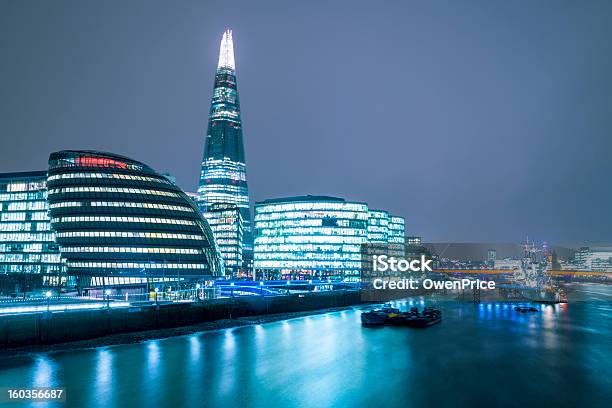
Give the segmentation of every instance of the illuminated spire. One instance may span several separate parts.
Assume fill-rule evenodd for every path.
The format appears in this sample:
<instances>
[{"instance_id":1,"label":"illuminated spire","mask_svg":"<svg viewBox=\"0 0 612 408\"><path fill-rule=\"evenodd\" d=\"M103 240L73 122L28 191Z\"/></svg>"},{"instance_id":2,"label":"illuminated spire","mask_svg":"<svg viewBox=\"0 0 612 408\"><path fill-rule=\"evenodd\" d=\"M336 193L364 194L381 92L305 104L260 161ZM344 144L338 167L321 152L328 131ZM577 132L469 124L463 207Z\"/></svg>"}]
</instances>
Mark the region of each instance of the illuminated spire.
<instances>
[{"instance_id":1,"label":"illuminated spire","mask_svg":"<svg viewBox=\"0 0 612 408\"><path fill-rule=\"evenodd\" d=\"M232 31L228 28L224 33L222 39L220 49L218 68L227 68L235 70L235 63L233 46Z\"/></svg>"}]
</instances>

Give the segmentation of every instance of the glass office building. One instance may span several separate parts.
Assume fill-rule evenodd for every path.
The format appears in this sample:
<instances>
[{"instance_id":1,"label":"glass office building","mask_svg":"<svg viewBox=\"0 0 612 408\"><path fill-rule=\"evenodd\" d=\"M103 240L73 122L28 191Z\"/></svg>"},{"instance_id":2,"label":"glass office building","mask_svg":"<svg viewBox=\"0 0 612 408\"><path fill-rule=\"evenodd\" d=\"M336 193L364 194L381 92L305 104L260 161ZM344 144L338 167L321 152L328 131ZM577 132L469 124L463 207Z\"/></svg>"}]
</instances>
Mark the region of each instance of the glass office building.
<instances>
[{"instance_id":1,"label":"glass office building","mask_svg":"<svg viewBox=\"0 0 612 408\"><path fill-rule=\"evenodd\" d=\"M405 244L405 221L403 217L393 216L389 216L388 243L393 244L398 244L403 247Z\"/></svg>"},{"instance_id":2,"label":"glass office building","mask_svg":"<svg viewBox=\"0 0 612 408\"><path fill-rule=\"evenodd\" d=\"M252 252L252 240L251 221L242 128L239 98L237 88L232 31L227 29L222 38L218 66L216 72L203 158L198 191L198 200L201 211L205 212L213 204L219 203L236 205L240 210L243 222L243 248L245 252Z\"/></svg>"},{"instance_id":3,"label":"glass office building","mask_svg":"<svg viewBox=\"0 0 612 408\"><path fill-rule=\"evenodd\" d=\"M224 264L226 276L233 278L247 276L241 274L243 259L243 223L240 209L235 205L218 203L210 205L204 215L210 226L214 236L215 241L219 249Z\"/></svg>"},{"instance_id":4,"label":"glass office building","mask_svg":"<svg viewBox=\"0 0 612 408\"><path fill-rule=\"evenodd\" d=\"M368 240L369 243L379 243L384 244L388 243L389 235L389 215L387 211L377 210L370 210L369 212L367 232Z\"/></svg>"},{"instance_id":5,"label":"glass office building","mask_svg":"<svg viewBox=\"0 0 612 408\"><path fill-rule=\"evenodd\" d=\"M358 277L361 265L360 245L367 243L368 208L366 203L350 202L340 198L322 196L302 196L262 201L256 204L255 211L254 267L259 276L267 278L276 278L285 277L298 278L319 277L350 278Z\"/></svg>"},{"instance_id":6,"label":"glass office building","mask_svg":"<svg viewBox=\"0 0 612 408\"><path fill-rule=\"evenodd\" d=\"M55 242L55 236L51 229L47 206L46 171L11 173L0 174L0 274L32 274L57 275L60 271L60 255L58 246Z\"/></svg>"},{"instance_id":7,"label":"glass office building","mask_svg":"<svg viewBox=\"0 0 612 408\"><path fill-rule=\"evenodd\" d=\"M62 151L50 154L47 184L49 208L52 228L56 231L56 239L67 266L67 273L80 278L80 285L97 286L134 283L143 278L174 277L196 279L223 275L223 268L210 228L191 199L173 183L144 164L119 155L90 151Z\"/></svg>"}]
</instances>

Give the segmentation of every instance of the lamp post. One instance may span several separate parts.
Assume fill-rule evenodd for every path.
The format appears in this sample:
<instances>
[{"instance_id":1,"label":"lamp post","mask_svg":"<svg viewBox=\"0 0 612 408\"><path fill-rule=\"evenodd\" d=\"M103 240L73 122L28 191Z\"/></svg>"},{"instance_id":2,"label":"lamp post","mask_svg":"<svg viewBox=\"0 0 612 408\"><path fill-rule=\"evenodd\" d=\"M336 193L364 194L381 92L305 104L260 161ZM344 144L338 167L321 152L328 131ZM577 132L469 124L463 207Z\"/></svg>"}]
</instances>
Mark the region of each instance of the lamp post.
<instances>
[{"instance_id":1,"label":"lamp post","mask_svg":"<svg viewBox=\"0 0 612 408\"><path fill-rule=\"evenodd\" d=\"M200 283L197 283L195 287L196 287L195 296L198 301L200 300L199 291L200 287L201 287Z\"/></svg>"},{"instance_id":2,"label":"lamp post","mask_svg":"<svg viewBox=\"0 0 612 408\"><path fill-rule=\"evenodd\" d=\"M51 312L50 311L50 299L52 295L52 293L51 291L47 291L45 294L47 301L47 313Z\"/></svg>"},{"instance_id":3,"label":"lamp post","mask_svg":"<svg viewBox=\"0 0 612 408\"><path fill-rule=\"evenodd\" d=\"M110 297L111 291L110 289L106 289L105 292L107 303L107 309L111 308L110 307Z\"/></svg>"},{"instance_id":4,"label":"lamp post","mask_svg":"<svg viewBox=\"0 0 612 408\"><path fill-rule=\"evenodd\" d=\"M157 286L154 290L155 294L155 301L157 307L158 304L158 295L159 289Z\"/></svg>"},{"instance_id":5,"label":"lamp post","mask_svg":"<svg viewBox=\"0 0 612 408\"><path fill-rule=\"evenodd\" d=\"M263 297L264 295L263 290L263 286L264 284L263 279L262 282L261 280L259 284L260 286L260 292Z\"/></svg>"}]
</instances>

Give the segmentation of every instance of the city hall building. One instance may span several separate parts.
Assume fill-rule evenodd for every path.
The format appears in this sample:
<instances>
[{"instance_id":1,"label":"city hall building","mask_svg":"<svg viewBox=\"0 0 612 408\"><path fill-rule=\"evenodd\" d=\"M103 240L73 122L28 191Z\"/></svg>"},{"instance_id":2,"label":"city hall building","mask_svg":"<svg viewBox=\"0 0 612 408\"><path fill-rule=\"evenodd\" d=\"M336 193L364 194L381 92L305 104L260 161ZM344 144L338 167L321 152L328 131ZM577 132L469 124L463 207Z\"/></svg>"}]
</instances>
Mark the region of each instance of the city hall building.
<instances>
[{"instance_id":1,"label":"city hall building","mask_svg":"<svg viewBox=\"0 0 612 408\"><path fill-rule=\"evenodd\" d=\"M172 182L143 163L115 154L91 151L62 151L50 154L47 184L51 226L55 230L62 257L66 260L67 274L79 277L79 286L109 286L144 282L150 278L202 279L224 275L223 267L210 228L193 201Z\"/></svg>"},{"instance_id":2,"label":"city hall building","mask_svg":"<svg viewBox=\"0 0 612 408\"><path fill-rule=\"evenodd\" d=\"M371 214L366 203L347 201L341 198L324 196L301 196L267 200L256 203L254 219L254 266L258 277L267 279L280 278L328 278L354 280L359 279L362 259L362 246L369 242L369 236L386 243L389 238L389 217L386 212L378 211ZM400 217L393 217L398 227L405 224L399 222ZM395 230L393 236L397 237L399 231Z\"/></svg>"}]
</instances>

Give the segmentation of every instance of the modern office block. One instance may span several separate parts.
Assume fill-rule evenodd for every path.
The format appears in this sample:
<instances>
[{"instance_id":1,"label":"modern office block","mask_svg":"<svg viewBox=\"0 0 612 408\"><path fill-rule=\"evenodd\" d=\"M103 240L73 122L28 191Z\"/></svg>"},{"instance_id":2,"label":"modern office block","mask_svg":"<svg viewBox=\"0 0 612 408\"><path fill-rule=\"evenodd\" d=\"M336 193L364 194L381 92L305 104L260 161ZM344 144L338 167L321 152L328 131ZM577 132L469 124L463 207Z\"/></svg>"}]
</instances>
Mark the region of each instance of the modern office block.
<instances>
[{"instance_id":1,"label":"modern office block","mask_svg":"<svg viewBox=\"0 0 612 408\"><path fill-rule=\"evenodd\" d=\"M210 205L219 203L236 205L240 210L243 222L243 251L252 251L252 240L251 221L242 128L239 98L237 89L232 30L227 30L223 35L221 43L219 61L215 76L213 92L198 191L198 200L201 212L205 212Z\"/></svg>"},{"instance_id":2,"label":"modern office block","mask_svg":"<svg viewBox=\"0 0 612 408\"><path fill-rule=\"evenodd\" d=\"M60 271L60 257L59 248L55 241L55 236L51 228L48 214L46 181L47 175L46 171L36 171L32 172L8 173L0 174L0 274L13 274L18 273L52 275L57 275Z\"/></svg>"},{"instance_id":3,"label":"modern office block","mask_svg":"<svg viewBox=\"0 0 612 408\"><path fill-rule=\"evenodd\" d=\"M261 273L271 273L276 276L307 277L332 277L353 278L358 276L361 264L361 245L367 243L368 208L366 203L350 202L340 198L321 196L303 196L262 201L255 205L255 239L254 264L255 270Z\"/></svg>"},{"instance_id":4,"label":"modern office block","mask_svg":"<svg viewBox=\"0 0 612 408\"><path fill-rule=\"evenodd\" d=\"M234 278L246 276L246 273L242 273L243 255L243 222L240 210L236 205L228 204L213 204L205 211L204 215L210 226L216 243L219 249L224 264L226 276Z\"/></svg>"}]
</instances>

